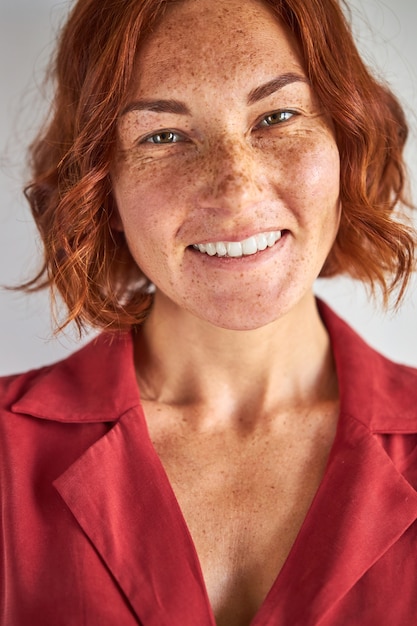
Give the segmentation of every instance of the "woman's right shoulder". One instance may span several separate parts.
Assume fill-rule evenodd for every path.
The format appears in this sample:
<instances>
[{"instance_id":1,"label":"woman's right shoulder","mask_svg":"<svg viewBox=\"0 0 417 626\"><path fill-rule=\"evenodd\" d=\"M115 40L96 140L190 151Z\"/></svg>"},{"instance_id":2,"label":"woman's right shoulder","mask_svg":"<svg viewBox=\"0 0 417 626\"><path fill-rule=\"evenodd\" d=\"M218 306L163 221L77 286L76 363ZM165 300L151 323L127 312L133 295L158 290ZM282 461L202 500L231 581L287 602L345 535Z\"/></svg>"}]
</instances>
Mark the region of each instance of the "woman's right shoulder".
<instances>
[{"instance_id":1,"label":"woman's right shoulder","mask_svg":"<svg viewBox=\"0 0 417 626\"><path fill-rule=\"evenodd\" d=\"M47 365L36 368L20 373L0 376L0 411L9 411L17 401L29 391L36 382L42 379L55 365Z\"/></svg>"},{"instance_id":2,"label":"woman's right shoulder","mask_svg":"<svg viewBox=\"0 0 417 626\"><path fill-rule=\"evenodd\" d=\"M83 346L60 361L21 373L0 377L0 420L4 423L13 417L20 419L28 417L63 423L95 423L107 420L112 421L125 410L139 403L139 399L133 357L133 345L131 333L114 334L102 333Z\"/></svg>"}]
</instances>

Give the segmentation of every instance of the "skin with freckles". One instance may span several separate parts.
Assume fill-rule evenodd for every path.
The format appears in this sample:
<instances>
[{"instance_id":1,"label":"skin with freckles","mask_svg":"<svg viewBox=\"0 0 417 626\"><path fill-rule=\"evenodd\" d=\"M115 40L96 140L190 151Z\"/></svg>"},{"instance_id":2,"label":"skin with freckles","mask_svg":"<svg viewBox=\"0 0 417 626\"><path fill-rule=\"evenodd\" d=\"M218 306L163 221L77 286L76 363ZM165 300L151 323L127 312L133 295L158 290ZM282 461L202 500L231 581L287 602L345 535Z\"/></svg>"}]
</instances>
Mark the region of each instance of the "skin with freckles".
<instances>
[{"instance_id":1,"label":"skin with freckles","mask_svg":"<svg viewBox=\"0 0 417 626\"><path fill-rule=\"evenodd\" d=\"M119 153L113 174L114 191L123 229L133 256L143 271L162 293L182 308L219 326L237 329L257 328L274 320L291 309L306 292L320 271L334 240L338 228L339 166L338 151L329 122L316 101L306 80L299 55L282 28L268 15L270 26L268 30L257 27L255 16L262 7L247 8L250 32L238 21L230 26L232 6L219 7L212 23L208 23L204 13L212 13L211 7L204 8L199 1L170 9L161 26L143 48L137 64L138 72L126 110L119 123ZM239 241L258 233L283 229L285 236L273 250L238 263L210 259L190 248L193 244L217 241ZM300 78L248 106L248 98L252 90L288 72ZM174 100L183 103L186 113L133 109L134 104L141 101ZM201 33L204 20L204 39Z\"/></svg>"},{"instance_id":2,"label":"skin with freckles","mask_svg":"<svg viewBox=\"0 0 417 626\"><path fill-rule=\"evenodd\" d=\"M188 0L170 5L163 19L139 50L134 81L118 124L118 147L111 175L117 208L112 226L123 231L135 261L156 287L153 309L136 339L137 374L151 439L165 467L194 542L217 626L248 626L261 605L289 553L321 479L335 432L338 408L337 382L328 337L316 309L312 287L334 242L339 222L339 156L331 122L310 88L296 44L266 6L257 0ZM257 234L281 231L281 237L274 246L243 257L210 256L195 249L196 244L239 242Z\"/></svg>"}]
</instances>

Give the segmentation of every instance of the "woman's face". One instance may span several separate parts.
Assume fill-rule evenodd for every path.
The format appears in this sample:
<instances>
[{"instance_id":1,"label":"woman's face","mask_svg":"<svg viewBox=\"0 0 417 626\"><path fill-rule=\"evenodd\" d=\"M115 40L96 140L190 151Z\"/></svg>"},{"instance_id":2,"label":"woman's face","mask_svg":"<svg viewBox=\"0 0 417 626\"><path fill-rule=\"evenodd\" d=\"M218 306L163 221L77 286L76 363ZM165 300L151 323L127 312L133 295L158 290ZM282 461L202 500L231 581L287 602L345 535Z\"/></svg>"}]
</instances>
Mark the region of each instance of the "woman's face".
<instances>
[{"instance_id":1,"label":"woman's face","mask_svg":"<svg viewBox=\"0 0 417 626\"><path fill-rule=\"evenodd\" d=\"M133 88L118 123L118 152L111 172L118 212L113 224L124 232L133 257L146 276L155 284L158 306L173 305L223 328L252 329L266 324L289 312L311 289L335 240L339 221L339 156L331 124L310 88L295 43L262 2L254 0L189 0L170 6L163 19L139 52Z\"/></svg>"}]
</instances>

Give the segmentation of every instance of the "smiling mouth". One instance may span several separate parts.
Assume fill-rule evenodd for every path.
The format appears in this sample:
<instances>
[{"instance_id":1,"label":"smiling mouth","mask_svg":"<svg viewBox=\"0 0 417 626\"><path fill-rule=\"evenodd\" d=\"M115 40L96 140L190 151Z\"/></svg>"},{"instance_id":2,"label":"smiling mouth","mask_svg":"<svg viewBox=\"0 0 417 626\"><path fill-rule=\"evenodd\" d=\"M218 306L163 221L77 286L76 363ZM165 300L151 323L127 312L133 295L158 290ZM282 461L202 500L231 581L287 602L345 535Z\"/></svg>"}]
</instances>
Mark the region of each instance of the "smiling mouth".
<instances>
[{"instance_id":1,"label":"smiling mouth","mask_svg":"<svg viewBox=\"0 0 417 626\"><path fill-rule=\"evenodd\" d=\"M199 252L210 256L238 258L244 256L254 255L258 252L274 246L281 237L281 231L273 231L256 234L240 242L235 241L233 242L222 241L218 242L211 242L203 244L194 244L192 247Z\"/></svg>"}]
</instances>

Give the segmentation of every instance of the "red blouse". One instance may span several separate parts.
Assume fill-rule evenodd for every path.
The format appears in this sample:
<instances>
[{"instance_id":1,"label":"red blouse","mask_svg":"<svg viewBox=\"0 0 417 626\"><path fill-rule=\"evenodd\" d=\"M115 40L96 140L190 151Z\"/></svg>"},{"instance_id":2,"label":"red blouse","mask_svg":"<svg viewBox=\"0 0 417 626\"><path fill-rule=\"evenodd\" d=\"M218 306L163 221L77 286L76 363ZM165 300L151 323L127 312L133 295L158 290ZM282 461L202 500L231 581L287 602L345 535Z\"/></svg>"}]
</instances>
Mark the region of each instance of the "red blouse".
<instances>
[{"instance_id":1,"label":"red blouse","mask_svg":"<svg viewBox=\"0 0 417 626\"><path fill-rule=\"evenodd\" d=\"M112 339L105 333L84 348L58 364L1 380L0 439L0 503L1 519L0 582L0 624L6 626L215 626L194 545L166 475L149 438L136 386L131 335L122 335ZM391 363L370 348L324 304L319 306L332 341L341 392L341 409L338 429L325 474L289 556L251 626L411 626L417 623L417 370Z\"/></svg>"}]
</instances>

